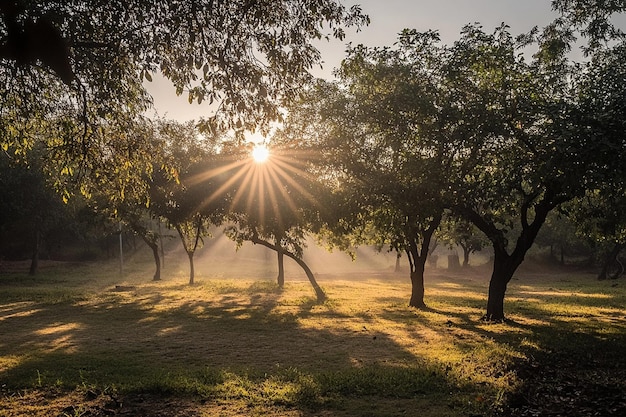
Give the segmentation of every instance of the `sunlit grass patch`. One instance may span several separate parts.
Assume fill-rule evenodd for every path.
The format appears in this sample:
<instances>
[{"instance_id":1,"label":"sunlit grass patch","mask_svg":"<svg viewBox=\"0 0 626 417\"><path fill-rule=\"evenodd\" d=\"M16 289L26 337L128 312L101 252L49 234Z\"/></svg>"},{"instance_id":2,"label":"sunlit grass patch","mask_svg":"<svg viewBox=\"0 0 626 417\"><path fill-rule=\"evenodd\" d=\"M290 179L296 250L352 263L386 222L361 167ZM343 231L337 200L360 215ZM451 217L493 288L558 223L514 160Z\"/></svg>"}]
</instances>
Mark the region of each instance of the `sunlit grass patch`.
<instances>
[{"instance_id":1,"label":"sunlit grass patch","mask_svg":"<svg viewBox=\"0 0 626 417\"><path fill-rule=\"evenodd\" d=\"M234 405L244 410L274 410L276 416L287 410L350 410L375 416L401 415L406 406L434 410L431 415L466 416L470 414L486 415L500 406L520 385L519 366L538 356L563 352L586 359L590 351L613 355L626 340L626 289L589 281L587 276L572 276L566 281L548 278L512 281L504 307L511 321L499 324L480 322L486 299L486 282L442 276L426 278L426 311L407 307L411 283L400 279L327 279L322 284L330 298L319 304L306 281L290 281L282 289L272 280L205 278L189 287L183 274L156 283L134 274L118 280L104 279L96 285L70 273L65 278L74 283L67 288L43 276L30 287L5 285L9 295L0 291L0 377L13 390L34 388L71 390L77 387L93 387L98 391L110 388L122 393L150 393Z\"/></svg>"}]
</instances>

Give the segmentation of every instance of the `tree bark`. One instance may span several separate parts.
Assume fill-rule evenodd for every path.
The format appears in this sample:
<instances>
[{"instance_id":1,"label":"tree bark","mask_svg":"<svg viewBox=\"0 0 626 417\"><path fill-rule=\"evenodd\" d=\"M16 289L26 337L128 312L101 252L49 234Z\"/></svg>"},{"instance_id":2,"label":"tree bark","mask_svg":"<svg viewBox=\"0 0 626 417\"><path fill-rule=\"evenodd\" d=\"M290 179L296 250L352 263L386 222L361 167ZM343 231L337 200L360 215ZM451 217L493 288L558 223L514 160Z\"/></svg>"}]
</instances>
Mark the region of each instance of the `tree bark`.
<instances>
[{"instance_id":1,"label":"tree bark","mask_svg":"<svg viewBox=\"0 0 626 417\"><path fill-rule=\"evenodd\" d=\"M277 283L280 288L284 288L285 281L284 264L284 254L281 247L277 251L278 270Z\"/></svg>"},{"instance_id":2,"label":"tree bark","mask_svg":"<svg viewBox=\"0 0 626 417\"><path fill-rule=\"evenodd\" d=\"M424 281L424 275L425 265L429 252L429 248L432 236L439 225L441 220L441 215L437 215L431 220L427 229L421 231L421 248L419 247L420 235L414 227L409 227L407 231L408 235L406 237L409 244L406 253L409 260L410 270L410 277L412 286L411 295L409 306L424 310L427 307L424 301L425 290Z\"/></svg>"},{"instance_id":3,"label":"tree bark","mask_svg":"<svg viewBox=\"0 0 626 417\"><path fill-rule=\"evenodd\" d=\"M200 238L201 227L202 227L201 219L196 219L196 222L194 226L194 231L193 244L188 244L184 234L180 225L176 225L175 227L181 238L183 246L187 254L189 259L190 269L190 273L189 286L194 284L195 273L193 259L194 254L196 249L197 249Z\"/></svg>"},{"instance_id":4,"label":"tree bark","mask_svg":"<svg viewBox=\"0 0 626 417\"><path fill-rule=\"evenodd\" d=\"M504 309L504 300L508 284L517 268L521 263L523 259L514 259L512 255L507 254L503 247L497 248L494 244L494 264L489 286L486 314L482 317L484 321L502 322L505 320Z\"/></svg>"},{"instance_id":5,"label":"tree bark","mask_svg":"<svg viewBox=\"0 0 626 417\"><path fill-rule=\"evenodd\" d=\"M517 269L522 263L527 252L533 244L539 231L543 225L549 212L557 206L568 200L562 195L558 195L555 190L547 189L544 194L542 199L533 204L538 194L528 195L521 206L520 215L522 229L511 254L507 252L507 239L503 230L497 228L494 223L481 216L478 212L466 207L456 207L460 212L486 235L492 243L494 252L494 261L488 296L486 313L482 319L486 321L496 321L501 322L505 320L504 309L504 300L507 286ZM530 211L534 211L532 222L528 221Z\"/></svg>"},{"instance_id":6,"label":"tree bark","mask_svg":"<svg viewBox=\"0 0 626 417\"><path fill-rule=\"evenodd\" d=\"M411 297L409 303L409 307L414 307L420 309L425 309L426 305L424 301L425 292L424 279L424 264L421 264L421 268L419 265L420 263L418 259L417 265L414 266L411 271L410 276L412 286L411 293Z\"/></svg>"},{"instance_id":7,"label":"tree bark","mask_svg":"<svg viewBox=\"0 0 626 417\"><path fill-rule=\"evenodd\" d=\"M486 321L491 321L500 322L505 321L504 308L504 299L507 287L515 272L524 260L525 255L532 245L542 225L549 210L544 212L537 209L537 213L532 224L524 224L521 233L517 240L516 245L511 254L508 254L506 247L506 241L503 234L499 238L493 241L494 257L494 261L493 270L490 282L486 315L482 318Z\"/></svg>"},{"instance_id":8,"label":"tree bark","mask_svg":"<svg viewBox=\"0 0 626 417\"><path fill-rule=\"evenodd\" d=\"M159 253L159 243L160 233L155 235L155 234L149 231L149 229L138 222L133 220L129 220L129 224L132 229L136 234L140 236L141 238L152 251L155 263L155 273L153 276L153 281L157 281L161 279L161 259Z\"/></svg>"},{"instance_id":9,"label":"tree bark","mask_svg":"<svg viewBox=\"0 0 626 417\"><path fill-rule=\"evenodd\" d=\"M189 285L193 285L194 283L195 274L193 258L194 254L194 252L187 252L188 256L190 268L189 283Z\"/></svg>"},{"instance_id":10,"label":"tree bark","mask_svg":"<svg viewBox=\"0 0 626 417\"><path fill-rule=\"evenodd\" d=\"M152 251L155 263L156 268L155 273L153 277L153 281L157 281L161 279L161 260L159 250L158 237L152 240L147 236L145 234L141 233L133 226L134 230L138 232L143 240L149 247Z\"/></svg>"},{"instance_id":11,"label":"tree bark","mask_svg":"<svg viewBox=\"0 0 626 417\"><path fill-rule=\"evenodd\" d=\"M313 273L306 263L303 260L287 251L286 250L285 254L296 262L305 272L316 294L317 301L320 303L324 302L326 299L326 294L318 284L315 278Z\"/></svg>"},{"instance_id":12,"label":"tree bark","mask_svg":"<svg viewBox=\"0 0 626 417\"><path fill-rule=\"evenodd\" d=\"M150 246L152 250L156 268L155 273L153 277L153 281L157 281L161 280L161 261L159 253L159 246L160 245L156 244L152 246Z\"/></svg>"}]
</instances>

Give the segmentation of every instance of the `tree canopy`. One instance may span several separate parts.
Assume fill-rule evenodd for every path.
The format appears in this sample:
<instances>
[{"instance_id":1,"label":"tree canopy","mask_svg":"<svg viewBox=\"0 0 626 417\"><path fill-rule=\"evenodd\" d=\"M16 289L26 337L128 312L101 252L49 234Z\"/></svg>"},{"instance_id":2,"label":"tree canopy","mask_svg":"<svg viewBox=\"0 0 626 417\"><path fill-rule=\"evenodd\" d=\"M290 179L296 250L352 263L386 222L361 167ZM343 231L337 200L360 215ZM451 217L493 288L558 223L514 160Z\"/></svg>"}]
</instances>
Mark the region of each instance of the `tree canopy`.
<instances>
[{"instance_id":1,"label":"tree canopy","mask_svg":"<svg viewBox=\"0 0 626 417\"><path fill-rule=\"evenodd\" d=\"M367 24L368 20L357 5L349 9L336 0L227 1L191 0L154 2L145 0L115 1L37 1L9 0L0 4L0 143L6 151L23 152L36 141L44 141L56 159L61 159L67 165L60 168L64 172L92 174L97 167L93 161L108 161L112 155L126 156L131 163L143 155L138 143L131 150L124 141L105 141L105 131L111 128L124 130L137 120L152 103L142 83L158 73L171 81L178 94L188 94L189 100L208 103L204 127L208 129L255 129L280 118L280 107L296 95L300 86L311 77L307 71L320 62L320 53L313 45L314 40L329 37L344 39L346 26Z\"/></svg>"}]
</instances>

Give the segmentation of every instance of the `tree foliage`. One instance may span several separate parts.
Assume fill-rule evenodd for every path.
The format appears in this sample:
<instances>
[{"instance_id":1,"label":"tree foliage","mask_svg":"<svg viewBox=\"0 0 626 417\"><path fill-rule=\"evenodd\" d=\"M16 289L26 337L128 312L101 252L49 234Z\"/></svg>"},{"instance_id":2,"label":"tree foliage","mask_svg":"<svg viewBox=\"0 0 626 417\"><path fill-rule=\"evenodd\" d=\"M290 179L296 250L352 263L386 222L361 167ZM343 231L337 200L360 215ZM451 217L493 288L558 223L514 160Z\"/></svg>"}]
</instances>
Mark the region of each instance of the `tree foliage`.
<instances>
[{"instance_id":1,"label":"tree foliage","mask_svg":"<svg viewBox=\"0 0 626 417\"><path fill-rule=\"evenodd\" d=\"M626 12L626 2L621 0L552 0L552 5L553 9L561 14L562 18L554 23L575 29L579 29L584 37L588 38L588 43L587 52L591 52L602 47L611 41L624 39L624 33L620 28L615 26L612 16Z\"/></svg>"},{"instance_id":2,"label":"tree foliage","mask_svg":"<svg viewBox=\"0 0 626 417\"><path fill-rule=\"evenodd\" d=\"M205 129L254 129L280 117L280 106L294 97L300 86L309 79L308 70L321 61L319 52L312 42L325 37L344 38L344 26L361 26L368 21L357 6L348 9L336 0L227 1L195 0L156 2L142 0L90 1L39 1L7 0L0 7L0 143L5 150L24 153L36 140L46 143L53 158L68 165L60 168L65 173L92 175L100 163L109 168L117 163L110 158L125 156L132 166L144 155L139 142L105 141L111 137L102 130L117 129L124 131L150 106L151 100L142 83L158 73L170 80L178 94L187 94L190 102L208 102Z\"/></svg>"}]
</instances>

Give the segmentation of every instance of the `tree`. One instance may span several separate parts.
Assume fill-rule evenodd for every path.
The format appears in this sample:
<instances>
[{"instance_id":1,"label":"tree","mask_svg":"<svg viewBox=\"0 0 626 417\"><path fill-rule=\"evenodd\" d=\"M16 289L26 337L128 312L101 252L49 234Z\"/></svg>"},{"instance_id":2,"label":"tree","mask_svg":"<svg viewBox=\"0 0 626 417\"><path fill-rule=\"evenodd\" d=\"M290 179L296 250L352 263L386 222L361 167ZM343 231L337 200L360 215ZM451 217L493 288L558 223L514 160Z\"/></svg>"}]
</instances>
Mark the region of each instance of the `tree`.
<instances>
[{"instance_id":1,"label":"tree","mask_svg":"<svg viewBox=\"0 0 626 417\"><path fill-rule=\"evenodd\" d=\"M123 222L149 246L152 251L156 267L153 280L161 280L161 261L159 253L159 235L151 226L155 215L149 211L150 197L148 191L155 172L165 169L175 170L174 161L168 160L164 150L166 142L160 131L167 123L161 120L151 121L140 117L123 131L114 125L102 131L103 143L126 143L128 153L142 153L131 157L138 163L132 164L129 159L114 152L109 153L109 162L115 162L116 166L114 170L102 169L94 169L92 175L82 181L82 193L88 197L88 203L92 209L116 223Z\"/></svg>"},{"instance_id":2,"label":"tree","mask_svg":"<svg viewBox=\"0 0 626 417\"><path fill-rule=\"evenodd\" d=\"M318 148L326 165L324 175L339 193L343 193L356 213L348 213L340 222L339 230L347 226L350 232L360 234L359 229L374 230L379 244L389 245L393 250L406 252L409 260L412 291L409 305L424 309L424 268L433 234L438 227L447 203L450 177L454 176L456 150L448 145L449 135L464 135L472 133L453 126L457 103L450 99L445 68L448 52L438 44L440 38L436 32L421 33L407 30L403 32L394 48L368 48L360 46L348 49L348 55L336 73L339 79L335 84L320 82L290 114L294 137L301 137Z\"/></svg>"},{"instance_id":3,"label":"tree","mask_svg":"<svg viewBox=\"0 0 626 417\"><path fill-rule=\"evenodd\" d=\"M554 39L544 33L538 37L538 51L529 64L516 52L528 43L516 43L503 27L490 37L470 27L458 47L464 56L470 50L478 59L474 68L476 79L485 90L483 95L495 115L488 140L480 144L486 156L463 180L456 210L473 223L491 240L494 251L494 268L490 282L486 320L504 320L503 303L507 285L537 236L549 213L564 203L582 195L607 180L624 177L621 160L624 150L623 133L623 88L624 70L617 61L622 52L618 46L608 53L611 59L603 60L597 54L585 65L573 64L567 59L568 45L564 41L555 49ZM606 94L611 111L604 111Z\"/></svg>"},{"instance_id":4,"label":"tree","mask_svg":"<svg viewBox=\"0 0 626 417\"><path fill-rule=\"evenodd\" d=\"M489 242L486 238L472 223L462 219L451 217L447 217L443 223L441 235L451 249L456 245L461 247L463 251L463 261L462 266L466 269L469 265L469 258L471 254L483 249Z\"/></svg>"},{"instance_id":5,"label":"tree","mask_svg":"<svg viewBox=\"0 0 626 417\"><path fill-rule=\"evenodd\" d=\"M35 2L18 0L6 0L0 6L0 144L4 149L13 148L18 152L26 151L35 141L42 141L50 147L54 158L66 164L60 168L67 174L93 176L96 168L115 169L108 153L101 153L102 130L114 125L123 130L150 106L151 99L141 83L158 73L170 80L178 94L188 94L189 101L206 102L208 117L203 124L206 129L255 129L281 117L279 108L296 95L300 86L310 78L308 71L321 60L320 53L311 42L324 37L344 39L344 27L365 25L369 20L356 5L348 9L336 0L227 1L193 0L156 2L141 0L88 1L84 0ZM135 153L124 153L127 144L107 143L107 148L134 164Z\"/></svg>"},{"instance_id":6,"label":"tree","mask_svg":"<svg viewBox=\"0 0 626 417\"><path fill-rule=\"evenodd\" d=\"M571 133L571 121L568 117L572 111L571 87L569 83L570 69L564 56L565 50L551 51L540 50L533 62L527 64L518 50L528 45L525 37L514 39L503 25L492 34L486 34L478 26L466 26L461 39L453 45L458 62L468 62L463 77L474 86L472 93L466 100L480 103L483 110L472 119L466 118L463 122L484 133L478 142L456 145L480 150L480 157L456 187L458 191L455 212L470 221L485 234L492 244L494 252L494 261L487 304L486 320L504 321L504 298L507 286L535 239L549 212L578 193L580 177L576 170L577 160L569 153L572 147L578 146Z\"/></svg>"},{"instance_id":7,"label":"tree","mask_svg":"<svg viewBox=\"0 0 626 417\"><path fill-rule=\"evenodd\" d=\"M567 209L578 228L578 233L592 240L600 248L601 268L598 277L599 281L611 277L610 265L616 261L619 254L626 245L626 191L617 186L588 191L585 196L572 202Z\"/></svg>"},{"instance_id":8,"label":"tree","mask_svg":"<svg viewBox=\"0 0 626 417\"><path fill-rule=\"evenodd\" d=\"M574 206L574 216L584 235L591 237L596 241L608 244L610 248L599 276L600 280L606 277L607 265L616 258L625 243L625 230L626 220L624 213L626 182L626 139L623 134L626 129L626 64L626 43L622 42L610 48L598 50L585 65L584 70L578 78L579 125L578 136L585 141L587 150L595 156L586 168L589 172L586 181L586 194Z\"/></svg>"},{"instance_id":9,"label":"tree","mask_svg":"<svg viewBox=\"0 0 626 417\"><path fill-rule=\"evenodd\" d=\"M159 121L157 128L157 140L163 144L163 164L155 169L149 183L149 210L154 216L164 218L178 233L188 257L190 269L189 283L194 284L195 272L193 258L196 251L203 243L203 237L208 236L210 225L220 225L226 213L228 198L224 185L236 166L218 154L220 136L202 135L194 122L181 123L170 121Z\"/></svg>"},{"instance_id":10,"label":"tree","mask_svg":"<svg viewBox=\"0 0 626 417\"><path fill-rule=\"evenodd\" d=\"M281 288L284 284L284 256L294 260L304 271L315 292L318 302L322 302L327 298L324 292L318 284L312 271L303 258L307 235L321 228L326 190L322 183L308 171L308 159L304 153L291 147L292 143L285 137L278 134L273 137L270 158L264 162L256 162L248 157L235 184L230 205L229 219L232 224L226 230L226 234L240 245L246 240L264 246L276 252L278 259L278 284Z\"/></svg>"},{"instance_id":11,"label":"tree","mask_svg":"<svg viewBox=\"0 0 626 417\"><path fill-rule=\"evenodd\" d=\"M536 244L550 249L550 260L559 262L561 266L565 265L565 256L588 255L589 265L592 265L593 256L590 244L590 239L584 237L577 233L576 225L572 219L572 206L576 206L577 198L572 201L558 208L558 211L554 211L549 214L544 225L537 237Z\"/></svg>"},{"instance_id":12,"label":"tree","mask_svg":"<svg viewBox=\"0 0 626 417\"><path fill-rule=\"evenodd\" d=\"M46 239L51 240L49 234L70 212L61 199L55 192L42 166L42 149L36 149L19 159L12 158L6 153L0 153L0 192L3 196L0 205L0 211L2 215L0 222L0 232L4 240L10 241L15 245L23 244L30 252L30 261L29 274L34 275L38 272L40 255ZM15 255L20 256L22 251L18 246Z\"/></svg>"}]
</instances>

